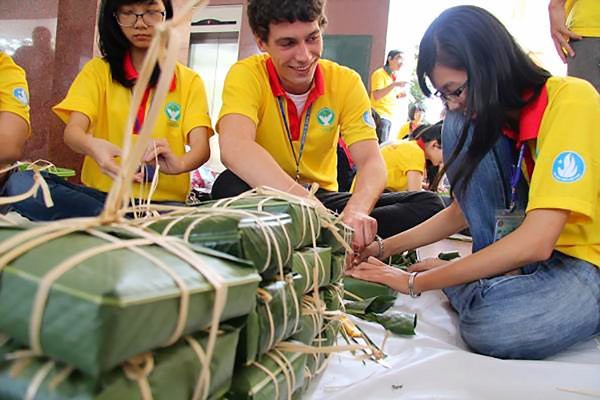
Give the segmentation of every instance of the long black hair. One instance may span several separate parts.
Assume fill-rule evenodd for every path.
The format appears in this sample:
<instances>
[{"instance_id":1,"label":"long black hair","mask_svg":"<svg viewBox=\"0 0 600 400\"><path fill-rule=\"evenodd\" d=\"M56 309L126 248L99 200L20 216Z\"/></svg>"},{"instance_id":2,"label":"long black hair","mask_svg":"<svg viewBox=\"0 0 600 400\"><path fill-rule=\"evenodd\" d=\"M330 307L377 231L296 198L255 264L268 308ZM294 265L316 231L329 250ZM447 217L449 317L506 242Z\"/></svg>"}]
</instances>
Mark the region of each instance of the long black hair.
<instances>
[{"instance_id":1,"label":"long black hair","mask_svg":"<svg viewBox=\"0 0 600 400\"><path fill-rule=\"evenodd\" d=\"M448 9L438 16L428 28L420 43L417 67L417 74L420 88L426 96L431 96L431 91L426 82L426 78L431 79L433 68L438 64L454 69L466 71L468 79L466 108L464 112L464 122L457 146L439 174L438 179L454 163L466 141L469 128L473 126L474 131L463 162L457 173L453 189L463 193L480 161L492 148L501 135L502 128L506 127L517 128L520 109L537 98L550 75L547 71L535 64L519 45L499 20L486 10L473 6L459 6Z\"/></svg>"},{"instance_id":2,"label":"long black hair","mask_svg":"<svg viewBox=\"0 0 600 400\"><path fill-rule=\"evenodd\" d=\"M131 45L123 33L114 15L120 6L141 3L151 3L153 0L102 0L100 8L100 13L98 21L99 41L100 51L110 66L112 78L122 85L129 88L134 86L135 81L126 79L123 66L124 57L129 50ZM173 16L173 9L171 0L162 0L165 7L166 15L166 19L171 19ZM158 80L160 72L158 65L156 65L149 83L154 86Z\"/></svg>"}]
</instances>

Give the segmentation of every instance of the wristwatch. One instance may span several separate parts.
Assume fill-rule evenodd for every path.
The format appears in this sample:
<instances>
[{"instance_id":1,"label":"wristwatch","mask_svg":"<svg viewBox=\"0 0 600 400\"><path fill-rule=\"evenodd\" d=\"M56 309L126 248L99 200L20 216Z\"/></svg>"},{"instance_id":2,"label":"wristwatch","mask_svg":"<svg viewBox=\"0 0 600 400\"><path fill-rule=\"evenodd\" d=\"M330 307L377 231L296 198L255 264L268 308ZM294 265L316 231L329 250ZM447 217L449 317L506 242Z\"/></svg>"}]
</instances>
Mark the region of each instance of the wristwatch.
<instances>
[{"instance_id":1,"label":"wristwatch","mask_svg":"<svg viewBox=\"0 0 600 400\"><path fill-rule=\"evenodd\" d=\"M420 294L422 293L415 293L414 288L414 283L416 276L421 272L412 272L409 274L408 283L408 294L409 294L411 298L417 298L422 295Z\"/></svg>"}]
</instances>

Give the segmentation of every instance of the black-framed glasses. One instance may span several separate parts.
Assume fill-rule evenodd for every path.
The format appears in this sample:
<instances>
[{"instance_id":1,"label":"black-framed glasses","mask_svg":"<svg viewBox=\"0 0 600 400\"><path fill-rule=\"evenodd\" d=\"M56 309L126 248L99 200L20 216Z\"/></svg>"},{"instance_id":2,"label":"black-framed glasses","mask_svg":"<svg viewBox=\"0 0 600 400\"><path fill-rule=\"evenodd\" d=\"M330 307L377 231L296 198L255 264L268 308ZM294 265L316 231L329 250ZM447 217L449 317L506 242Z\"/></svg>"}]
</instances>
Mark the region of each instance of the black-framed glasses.
<instances>
[{"instance_id":1,"label":"black-framed glasses","mask_svg":"<svg viewBox=\"0 0 600 400\"><path fill-rule=\"evenodd\" d=\"M117 22L120 26L125 27L134 27L139 19L137 18L142 18L142 21L148 26L154 26L160 23L165 19L166 11L149 10L143 13L125 12L115 12L114 15Z\"/></svg>"},{"instance_id":2,"label":"black-framed glasses","mask_svg":"<svg viewBox=\"0 0 600 400\"><path fill-rule=\"evenodd\" d=\"M453 91L449 93L445 93L438 91L436 91L433 95L443 100L444 101L453 101L458 100L458 99L462 94L467 87L468 85L468 80L463 83L463 84Z\"/></svg>"}]
</instances>

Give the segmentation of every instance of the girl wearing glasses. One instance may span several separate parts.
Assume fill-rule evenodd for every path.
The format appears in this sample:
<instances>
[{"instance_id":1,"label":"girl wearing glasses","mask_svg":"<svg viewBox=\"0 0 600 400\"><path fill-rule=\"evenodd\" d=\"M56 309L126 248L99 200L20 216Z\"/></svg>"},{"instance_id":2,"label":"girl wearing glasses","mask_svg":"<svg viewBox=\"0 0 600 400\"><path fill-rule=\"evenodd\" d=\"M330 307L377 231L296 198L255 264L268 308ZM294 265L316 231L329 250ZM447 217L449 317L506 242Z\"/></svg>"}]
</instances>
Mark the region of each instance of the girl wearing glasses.
<instances>
[{"instance_id":1,"label":"girl wearing glasses","mask_svg":"<svg viewBox=\"0 0 600 400\"><path fill-rule=\"evenodd\" d=\"M66 124L64 140L71 149L85 156L81 178L84 186L76 185L48 176L55 204L51 209L35 198L13 205L21 214L33 220L49 220L72 217L97 215L101 212L105 198L119 169L120 157L124 134L137 135L142 125L160 73L158 64L154 69L150 87L146 92L138 112L133 132L124 132L132 96L132 90L153 36L156 25L173 16L172 0L102 0L98 26L102 58L95 58L86 64L73 83L65 99L52 109ZM152 167L142 169L151 172L144 177L141 171L137 176L132 193L144 199L148 197L148 181L154 171L159 171L158 186L152 197L152 201L184 203L190 187L189 172L204 164L209 158L208 140L212 132L204 86L200 77L187 67L177 64L168 95L163 105L153 133L154 143L146 153L143 161ZM31 175L22 173L13 175L9 194L23 193L32 185ZM190 149L186 153L186 144Z\"/></svg>"},{"instance_id":2,"label":"girl wearing glasses","mask_svg":"<svg viewBox=\"0 0 600 400\"><path fill-rule=\"evenodd\" d=\"M420 44L417 73L422 91L430 96L429 81L450 110L443 126L444 164L455 198L451 206L415 228L385 240L383 257L438 241L469 226L473 237L473 254L454 261L424 260L406 272L390 267L371 256L348 273L354 277L386 284L414 297L427 290L443 289L453 307L459 313L461 336L475 352L502 358L542 359L600 333L600 139L597 133L600 125L600 96L588 82L570 77L554 77L531 61L500 22L485 10L470 5L447 9L430 25ZM372 244L362 258L378 253L379 244Z\"/></svg>"}]
</instances>

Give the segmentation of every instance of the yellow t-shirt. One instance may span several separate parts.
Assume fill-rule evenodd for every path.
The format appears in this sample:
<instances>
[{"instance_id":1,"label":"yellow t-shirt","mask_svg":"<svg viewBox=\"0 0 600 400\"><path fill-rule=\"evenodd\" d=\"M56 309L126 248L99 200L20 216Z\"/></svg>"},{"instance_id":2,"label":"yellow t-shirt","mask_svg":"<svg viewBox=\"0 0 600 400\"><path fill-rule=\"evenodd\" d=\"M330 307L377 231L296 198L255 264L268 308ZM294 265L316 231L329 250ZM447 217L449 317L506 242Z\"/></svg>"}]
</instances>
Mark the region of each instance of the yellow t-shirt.
<instances>
[{"instance_id":1,"label":"yellow t-shirt","mask_svg":"<svg viewBox=\"0 0 600 400\"><path fill-rule=\"evenodd\" d=\"M403 141L401 142L387 145L381 148L381 153L385 163L387 172L387 176L386 189L393 191L406 191L408 187L408 180L407 175L409 171L416 171L424 174L426 161L424 152L416 141Z\"/></svg>"},{"instance_id":2,"label":"yellow t-shirt","mask_svg":"<svg viewBox=\"0 0 600 400\"><path fill-rule=\"evenodd\" d=\"M0 51L0 112L10 112L19 116L26 121L30 130L29 99L28 86L24 70L15 63L10 56Z\"/></svg>"},{"instance_id":3,"label":"yellow t-shirt","mask_svg":"<svg viewBox=\"0 0 600 400\"><path fill-rule=\"evenodd\" d=\"M85 65L71 86L67 97L52 109L62 121L67 122L72 111L84 113L90 120L90 131L94 137L101 138L121 147L123 143L124 132L132 97L132 90L112 80L109 64L101 58L94 58ZM175 72L176 80L175 89L169 92L164 103L163 108L156 121L153 138L166 138L174 154L178 156L184 155L188 132L197 127L207 127L212 132L204 85L199 75L192 70L178 63ZM189 172L177 175L160 174L157 189L152 199L158 201L185 201L190 187L190 179ZM83 163L82 182L87 186L108 193L113 182L111 178L101 172L100 168L91 157L86 156ZM134 184L132 194L137 197L141 190L138 184Z\"/></svg>"},{"instance_id":4,"label":"yellow t-shirt","mask_svg":"<svg viewBox=\"0 0 600 400\"><path fill-rule=\"evenodd\" d=\"M362 140L377 140L374 122L372 118L368 96L359 76L355 71L327 60L320 60L319 64L323 75L324 91L312 105L305 146L299 168L300 182L317 182L321 188L331 191L337 191L337 157L336 148L340 133L348 147ZM265 149L288 175L295 179L296 163L284 125L278 101L270 84L266 63L269 58L268 54L258 54L237 62L229 71L225 81L223 92L223 103L220 113L219 120L227 114L239 114L250 118L256 125L256 142ZM299 154L301 140L293 140L294 154ZM302 128L305 121L306 111L299 116Z\"/></svg>"},{"instance_id":5,"label":"yellow t-shirt","mask_svg":"<svg viewBox=\"0 0 600 400\"><path fill-rule=\"evenodd\" d=\"M535 168L531 179L527 212L536 209L559 209L571 211L569 218L556 244L556 250L568 255L587 261L600 267L600 138L598 134L600 125L600 96L593 86L584 80L568 77L552 77L547 81L548 104L542 118L535 149Z\"/></svg>"},{"instance_id":6,"label":"yellow t-shirt","mask_svg":"<svg viewBox=\"0 0 600 400\"><path fill-rule=\"evenodd\" d=\"M570 30L579 35L586 37L600 37L600 0L568 0L565 4L565 12L567 16L567 25Z\"/></svg>"},{"instance_id":7,"label":"yellow t-shirt","mask_svg":"<svg viewBox=\"0 0 600 400\"><path fill-rule=\"evenodd\" d=\"M380 116L389 120L393 119L393 116L398 105L396 96L399 92L399 89L394 88L386 95L376 101L371 93L371 105ZM392 84L394 81L390 75L386 72L384 68L376 69L371 76L371 92L385 88Z\"/></svg>"},{"instance_id":8,"label":"yellow t-shirt","mask_svg":"<svg viewBox=\"0 0 600 400\"><path fill-rule=\"evenodd\" d=\"M408 136L410 133L410 121L402 125L399 130L397 136L397 140L401 140Z\"/></svg>"}]
</instances>

